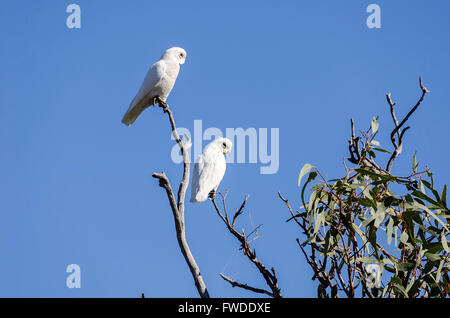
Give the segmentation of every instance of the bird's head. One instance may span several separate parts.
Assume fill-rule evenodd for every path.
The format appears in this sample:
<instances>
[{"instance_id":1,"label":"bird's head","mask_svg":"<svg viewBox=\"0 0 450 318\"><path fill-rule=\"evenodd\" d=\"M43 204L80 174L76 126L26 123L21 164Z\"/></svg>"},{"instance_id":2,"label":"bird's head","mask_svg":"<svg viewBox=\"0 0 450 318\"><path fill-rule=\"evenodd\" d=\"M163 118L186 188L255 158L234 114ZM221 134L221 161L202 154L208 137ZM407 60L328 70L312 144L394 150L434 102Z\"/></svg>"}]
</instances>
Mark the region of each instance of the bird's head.
<instances>
[{"instance_id":1,"label":"bird's head","mask_svg":"<svg viewBox=\"0 0 450 318\"><path fill-rule=\"evenodd\" d=\"M183 48L177 47L173 47L166 50L162 57L162 59L169 59L176 60L180 65L185 63L186 56L186 52Z\"/></svg>"},{"instance_id":2,"label":"bird's head","mask_svg":"<svg viewBox=\"0 0 450 318\"><path fill-rule=\"evenodd\" d=\"M224 155L228 153L231 149L232 147L232 143L229 139L225 138L219 138L215 140L216 145L220 148Z\"/></svg>"}]
</instances>

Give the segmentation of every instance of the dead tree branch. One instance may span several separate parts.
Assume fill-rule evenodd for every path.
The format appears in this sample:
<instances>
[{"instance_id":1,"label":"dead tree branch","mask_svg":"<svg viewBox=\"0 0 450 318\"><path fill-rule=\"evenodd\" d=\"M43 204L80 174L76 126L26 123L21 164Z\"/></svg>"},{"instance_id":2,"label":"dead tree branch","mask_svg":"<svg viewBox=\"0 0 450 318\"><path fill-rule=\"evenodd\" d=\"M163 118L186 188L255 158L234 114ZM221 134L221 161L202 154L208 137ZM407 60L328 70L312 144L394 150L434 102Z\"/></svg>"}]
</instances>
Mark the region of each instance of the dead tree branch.
<instances>
[{"instance_id":1,"label":"dead tree branch","mask_svg":"<svg viewBox=\"0 0 450 318\"><path fill-rule=\"evenodd\" d=\"M257 268L265 280L272 292L263 289L252 287L246 284L238 283L222 274L220 274L222 278L228 282L234 287L238 287L258 293L265 294L274 298L282 298L281 290L279 288L275 270L272 267L269 271L264 264L257 258L255 250L250 247L250 243L243 229L241 234L235 228L235 224L238 216L242 214L248 197L246 197L240 207L235 213L231 222L228 217L228 213L223 214L216 203L215 196L211 196L211 200L218 215L224 223L231 234L240 242L243 253ZM226 211L225 196L222 196L222 202L225 213Z\"/></svg>"},{"instance_id":2,"label":"dead tree branch","mask_svg":"<svg viewBox=\"0 0 450 318\"><path fill-rule=\"evenodd\" d=\"M244 289L249 290L253 292L258 293L265 294L271 297L273 297L272 293L266 290L252 287L246 284L243 284L235 281L221 273L219 273L222 278L226 281L230 283L232 287L238 287Z\"/></svg>"},{"instance_id":3,"label":"dead tree branch","mask_svg":"<svg viewBox=\"0 0 450 318\"><path fill-rule=\"evenodd\" d=\"M362 155L362 153L359 147L360 143L360 137L355 137L354 120L351 118L351 137L349 140L349 149L350 157L347 159L353 164L368 168L378 172L388 173L389 174L396 158L401 154L403 145L403 139L405 132L411 127L409 126L402 129L403 126L414 112L416 111L423 101L425 96L430 91L422 84L422 78L419 76L419 83L422 93L419 99L416 103L403 119L399 122L396 115L395 108L396 103L392 101L391 94L387 92L386 98L389 105L392 118L395 127L392 131L390 137L392 143L394 147L394 151L391 156L384 172L381 168L373 159Z\"/></svg>"},{"instance_id":4,"label":"dead tree branch","mask_svg":"<svg viewBox=\"0 0 450 318\"><path fill-rule=\"evenodd\" d=\"M397 104L392 101L390 92L386 94L386 98L389 105L391 114L395 127L392 131L390 137L392 143L394 147L394 151L391 156L387 164L386 169L387 172L390 173L393 164L396 158L400 155L402 151L404 133L411 127L408 126L402 129L402 127L421 104L423 102L425 95L430 91L422 84L422 79L423 78L419 77L419 84L422 92L420 98L412 108L403 119L399 124L396 116L394 106Z\"/></svg>"},{"instance_id":5,"label":"dead tree branch","mask_svg":"<svg viewBox=\"0 0 450 318\"><path fill-rule=\"evenodd\" d=\"M191 252L186 239L184 212L184 206L186 190L189 183L190 162L189 153L189 149L192 145L188 137L186 142L183 142L177 132L175 122L171 111L166 103L158 99L158 104L168 115L173 135L180 148L183 157L184 167L182 179L179 186L178 195L178 199L176 199L168 178L164 172L160 173L155 173L151 176L159 180L159 186L165 189L174 218L177 240L182 253L194 279L195 285L201 298L209 298L209 294L200 272L200 270Z\"/></svg>"}]
</instances>

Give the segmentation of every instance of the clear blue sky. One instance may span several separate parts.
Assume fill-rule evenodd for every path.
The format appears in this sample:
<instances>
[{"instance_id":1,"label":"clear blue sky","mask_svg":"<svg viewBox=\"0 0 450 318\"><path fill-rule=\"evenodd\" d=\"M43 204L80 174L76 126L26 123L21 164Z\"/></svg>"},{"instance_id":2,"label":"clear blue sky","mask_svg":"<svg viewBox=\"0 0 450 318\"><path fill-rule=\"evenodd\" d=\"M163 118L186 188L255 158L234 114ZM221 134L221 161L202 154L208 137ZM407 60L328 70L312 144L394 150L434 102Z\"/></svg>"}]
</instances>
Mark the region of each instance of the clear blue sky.
<instances>
[{"instance_id":1,"label":"clear blue sky","mask_svg":"<svg viewBox=\"0 0 450 318\"><path fill-rule=\"evenodd\" d=\"M410 122L412 128L407 134L403 153L392 170L394 174L406 174L410 172L412 154L417 150L420 163L430 165L439 188L449 180L449 133L450 43L448 17L450 6L448 1L73 1L9 1L2 1L0 11L0 297L138 297L143 292L149 297L197 297L197 292L177 245L172 217L165 194L150 174L165 170L174 186L181 176L182 166L171 163L170 154L172 144L167 118L160 110L149 109L129 128L119 122L150 65L157 60L165 49L174 46L184 47L189 53L168 102L174 111L178 126L193 129L194 119L202 119L204 127L280 128L280 169L276 175L260 175L258 164L230 164L220 190L230 189L228 207L231 211L249 194L248 208L240 226L250 230L249 212L254 225L263 224L255 246L259 259L277 270L281 290L287 297L315 297L316 283L295 242L299 234L294 224L284 222L289 214L277 196L278 189L295 205L299 205L298 172L306 161L317 166L331 179L343 173L342 158L347 156L350 117L354 117L358 128L367 128L373 116L380 115L380 143L389 149L388 133L393 129L384 94L391 91L401 117L419 97L418 76L422 75L431 92ZM219 272L257 287L265 287L263 281L216 216L210 202L195 205L187 202L186 217L188 239L211 295L217 297L254 296L247 292L232 288L218 276ZM67 29L66 8L71 2L81 5L82 29ZM66 266L73 263L80 265L82 273L81 289L66 288ZM382 29L368 29L366 8L372 2L381 6Z\"/></svg>"}]
</instances>

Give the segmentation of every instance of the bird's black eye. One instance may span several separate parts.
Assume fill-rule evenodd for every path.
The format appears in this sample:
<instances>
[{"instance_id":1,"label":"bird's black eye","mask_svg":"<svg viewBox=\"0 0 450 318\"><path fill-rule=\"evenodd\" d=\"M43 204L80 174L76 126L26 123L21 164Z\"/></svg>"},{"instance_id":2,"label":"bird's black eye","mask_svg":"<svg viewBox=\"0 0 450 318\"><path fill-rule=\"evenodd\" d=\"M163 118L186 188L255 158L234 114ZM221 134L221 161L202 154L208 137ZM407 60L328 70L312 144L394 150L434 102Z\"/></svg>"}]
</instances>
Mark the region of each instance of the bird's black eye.
<instances>
[{"instance_id":1,"label":"bird's black eye","mask_svg":"<svg viewBox=\"0 0 450 318\"><path fill-rule=\"evenodd\" d=\"M223 148L226 148L227 146L227 145L224 141L222 144Z\"/></svg>"},{"instance_id":2,"label":"bird's black eye","mask_svg":"<svg viewBox=\"0 0 450 318\"><path fill-rule=\"evenodd\" d=\"M181 58L185 56L183 55L185 54L181 53L179 55Z\"/></svg>"}]
</instances>

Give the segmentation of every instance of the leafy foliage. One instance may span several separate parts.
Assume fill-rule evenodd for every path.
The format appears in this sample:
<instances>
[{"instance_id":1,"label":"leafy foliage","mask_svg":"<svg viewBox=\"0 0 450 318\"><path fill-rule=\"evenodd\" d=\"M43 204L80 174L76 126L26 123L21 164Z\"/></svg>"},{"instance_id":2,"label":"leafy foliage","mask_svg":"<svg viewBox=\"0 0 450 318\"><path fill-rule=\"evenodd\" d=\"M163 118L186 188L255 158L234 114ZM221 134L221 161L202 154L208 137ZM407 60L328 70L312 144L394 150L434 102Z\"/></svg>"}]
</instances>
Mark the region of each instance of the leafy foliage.
<instances>
[{"instance_id":1,"label":"leafy foliage","mask_svg":"<svg viewBox=\"0 0 450 318\"><path fill-rule=\"evenodd\" d=\"M449 262L450 249L448 241L450 232L448 223L450 212L447 206L446 185L439 192L435 189L432 172L428 169L418 172L419 164L414 154L411 175L405 177L395 176L373 164L367 166L366 162L375 162L376 157L391 153L381 148L374 138L378 132L377 117L371 121L371 128L358 137L360 159L350 167L345 167L345 177L333 180L325 180L317 167L308 164L304 165L299 176L299 186L301 186L301 206L295 213L290 208L292 216L288 221L295 222L300 228L305 237L303 242L297 241L308 263L314 271L313 279L319 280L318 297L356 297L361 292L361 297L447 297L450 293ZM308 199L306 192L310 192ZM311 253L305 252L309 248Z\"/></svg>"}]
</instances>

